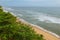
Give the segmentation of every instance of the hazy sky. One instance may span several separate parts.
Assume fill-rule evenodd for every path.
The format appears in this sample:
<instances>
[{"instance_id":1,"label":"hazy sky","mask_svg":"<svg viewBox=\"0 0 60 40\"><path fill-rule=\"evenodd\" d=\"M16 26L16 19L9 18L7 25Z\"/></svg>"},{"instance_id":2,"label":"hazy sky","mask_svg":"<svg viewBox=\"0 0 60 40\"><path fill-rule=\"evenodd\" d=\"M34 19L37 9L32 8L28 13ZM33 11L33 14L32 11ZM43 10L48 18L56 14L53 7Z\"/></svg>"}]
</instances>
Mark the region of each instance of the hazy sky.
<instances>
[{"instance_id":1,"label":"hazy sky","mask_svg":"<svg viewBox=\"0 0 60 40\"><path fill-rule=\"evenodd\" d=\"M47 7L60 7L60 0L0 0L0 5L5 6L37 6L40 7L38 6Z\"/></svg>"}]
</instances>

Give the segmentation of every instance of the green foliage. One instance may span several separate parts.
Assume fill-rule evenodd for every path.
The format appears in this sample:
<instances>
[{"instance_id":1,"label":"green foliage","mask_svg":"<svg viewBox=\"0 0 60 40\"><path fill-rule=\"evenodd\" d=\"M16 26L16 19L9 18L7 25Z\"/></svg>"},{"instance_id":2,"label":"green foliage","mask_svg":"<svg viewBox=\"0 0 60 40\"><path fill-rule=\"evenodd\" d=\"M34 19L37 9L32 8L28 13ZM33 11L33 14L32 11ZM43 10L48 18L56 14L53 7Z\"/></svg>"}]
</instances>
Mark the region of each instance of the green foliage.
<instances>
[{"instance_id":1,"label":"green foliage","mask_svg":"<svg viewBox=\"0 0 60 40\"><path fill-rule=\"evenodd\" d=\"M15 23L16 19L16 17L15 17L8 12L7 13L5 12L1 12L0 15L0 25L9 24Z\"/></svg>"},{"instance_id":2,"label":"green foliage","mask_svg":"<svg viewBox=\"0 0 60 40\"><path fill-rule=\"evenodd\" d=\"M2 6L0 6L0 12L4 11L3 10Z\"/></svg>"},{"instance_id":3,"label":"green foliage","mask_svg":"<svg viewBox=\"0 0 60 40\"><path fill-rule=\"evenodd\" d=\"M43 37L43 35L36 34L34 30L32 30L32 28L26 25L21 24L16 22L16 17L13 16L13 14L12 16L10 12L5 12L1 11L0 14L0 40L44 40ZM1 7L0 6L0 8L1 8Z\"/></svg>"},{"instance_id":4,"label":"green foliage","mask_svg":"<svg viewBox=\"0 0 60 40\"><path fill-rule=\"evenodd\" d=\"M1 6L0 6L1 9L3 7Z\"/></svg>"}]
</instances>

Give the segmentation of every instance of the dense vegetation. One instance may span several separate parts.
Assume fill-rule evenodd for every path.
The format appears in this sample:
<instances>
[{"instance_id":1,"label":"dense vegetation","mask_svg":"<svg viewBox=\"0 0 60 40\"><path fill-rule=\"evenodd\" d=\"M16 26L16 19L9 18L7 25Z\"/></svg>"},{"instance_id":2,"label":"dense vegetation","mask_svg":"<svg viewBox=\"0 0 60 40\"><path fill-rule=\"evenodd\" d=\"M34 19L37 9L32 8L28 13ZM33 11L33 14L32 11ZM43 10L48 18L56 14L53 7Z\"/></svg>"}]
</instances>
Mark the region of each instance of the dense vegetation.
<instances>
[{"instance_id":1,"label":"dense vegetation","mask_svg":"<svg viewBox=\"0 0 60 40\"><path fill-rule=\"evenodd\" d=\"M43 35L36 34L34 30L32 30L32 28L26 25L20 24L22 23L17 23L16 21L16 17L11 14L9 13L11 12L4 12L2 7L0 5L0 40L44 40L43 37Z\"/></svg>"}]
</instances>

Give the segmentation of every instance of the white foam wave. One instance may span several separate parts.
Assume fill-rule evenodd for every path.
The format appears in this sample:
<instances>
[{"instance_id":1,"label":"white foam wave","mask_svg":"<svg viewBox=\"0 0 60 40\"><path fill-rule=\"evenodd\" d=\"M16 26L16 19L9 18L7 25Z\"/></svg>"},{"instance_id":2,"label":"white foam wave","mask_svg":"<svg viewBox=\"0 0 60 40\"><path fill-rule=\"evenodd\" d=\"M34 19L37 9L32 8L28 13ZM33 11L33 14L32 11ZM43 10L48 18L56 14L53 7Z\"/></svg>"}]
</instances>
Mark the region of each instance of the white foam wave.
<instances>
[{"instance_id":1,"label":"white foam wave","mask_svg":"<svg viewBox=\"0 0 60 40\"><path fill-rule=\"evenodd\" d=\"M22 17L24 15L20 14L15 14L18 16Z\"/></svg>"},{"instance_id":2,"label":"white foam wave","mask_svg":"<svg viewBox=\"0 0 60 40\"><path fill-rule=\"evenodd\" d=\"M11 11L15 9L4 7L2 8L5 10L11 10Z\"/></svg>"},{"instance_id":3,"label":"white foam wave","mask_svg":"<svg viewBox=\"0 0 60 40\"><path fill-rule=\"evenodd\" d=\"M59 23L60 25L60 18L49 16L45 15L41 15L38 17L39 21L43 21L49 23Z\"/></svg>"},{"instance_id":4,"label":"white foam wave","mask_svg":"<svg viewBox=\"0 0 60 40\"><path fill-rule=\"evenodd\" d=\"M11 8L3 7L3 8L5 12L12 11L17 11L18 12L18 10L15 10ZM10 13L16 16L18 16L18 15L22 17L24 15L20 14L15 13L17 14L15 14L12 12Z\"/></svg>"},{"instance_id":5,"label":"white foam wave","mask_svg":"<svg viewBox=\"0 0 60 40\"><path fill-rule=\"evenodd\" d=\"M43 21L47 23L56 23L60 24L60 18L54 17L49 15L45 13L36 12L27 10L24 10L26 13L31 14L37 19L40 21Z\"/></svg>"},{"instance_id":6,"label":"white foam wave","mask_svg":"<svg viewBox=\"0 0 60 40\"><path fill-rule=\"evenodd\" d=\"M31 14L37 19L40 21L43 21L47 23L56 23L60 24L60 18L54 17L49 15L45 13L46 14L43 13L31 11L26 10L27 13Z\"/></svg>"}]
</instances>

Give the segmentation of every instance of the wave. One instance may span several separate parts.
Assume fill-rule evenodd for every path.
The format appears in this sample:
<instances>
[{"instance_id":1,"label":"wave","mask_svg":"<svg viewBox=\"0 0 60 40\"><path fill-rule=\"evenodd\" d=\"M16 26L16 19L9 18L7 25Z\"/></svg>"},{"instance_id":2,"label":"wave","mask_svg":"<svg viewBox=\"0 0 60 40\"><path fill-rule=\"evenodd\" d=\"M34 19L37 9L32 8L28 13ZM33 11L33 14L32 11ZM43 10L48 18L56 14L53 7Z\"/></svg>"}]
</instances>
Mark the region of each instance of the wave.
<instances>
[{"instance_id":1,"label":"wave","mask_svg":"<svg viewBox=\"0 0 60 40\"><path fill-rule=\"evenodd\" d=\"M38 21L42 21L48 23L56 23L60 24L60 18L52 16L51 16L48 14L40 12L28 11L26 9L26 13L31 14L33 15L35 19L38 19ZM31 15L30 14L30 16L31 16Z\"/></svg>"},{"instance_id":2,"label":"wave","mask_svg":"<svg viewBox=\"0 0 60 40\"><path fill-rule=\"evenodd\" d=\"M55 17L47 15L43 15L45 14L38 16L38 20L41 21L43 21L49 23L59 23L60 25L60 18Z\"/></svg>"},{"instance_id":3,"label":"wave","mask_svg":"<svg viewBox=\"0 0 60 40\"><path fill-rule=\"evenodd\" d=\"M37 21L42 21L48 23L56 23L60 24L60 18L51 16L45 13L36 12L29 10L20 10L22 11L18 10L17 10L10 8L2 7L6 10L9 11L13 11L20 12L17 14L18 13L14 13L15 15L23 17L22 16L24 15L20 14L21 13L25 13L28 14L26 13L31 14L37 19L39 20ZM30 16L31 16L31 15L30 14Z\"/></svg>"},{"instance_id":4,"label":"wave","mask_svg":"<svg viewBox=\"0 0 60 40\"><path fill-rule=\"evenodd\" d=\"M4 10L12 10L10 11L14 10L14 9L6 7L3 7Z\"/></svg>"},{"instance_id":5,"label":"wave","mask_svg":"<svg viewBox=\"0 0 60 40\"><path fill-rule=\"evenodd\" d=\"M23 15L19 13L18 14L13 12L14 11L19 12L19 11L11 8L5 7L3 7L4 11L6 12L10 11L8 12L12 12L10 13L16 16L18 16L18 15L22 17Z\"/></svg>"},{"instance_id":6,"label":"wave","mask_svg":"<svg viewBox=\"0 0 60 40\"><path fill-rule=\"evenodd\" d=\"M52 16L50 16L50 15L45 13L37 12L27 10L23 10L27 13L26 14L28 13L28 15L32 16L36 19L38 19L38 21L42 21L48 23L56 23L60 24L60 18ZM30 15L31 14L33 15Z\"/></svg>"}]
</instances>

